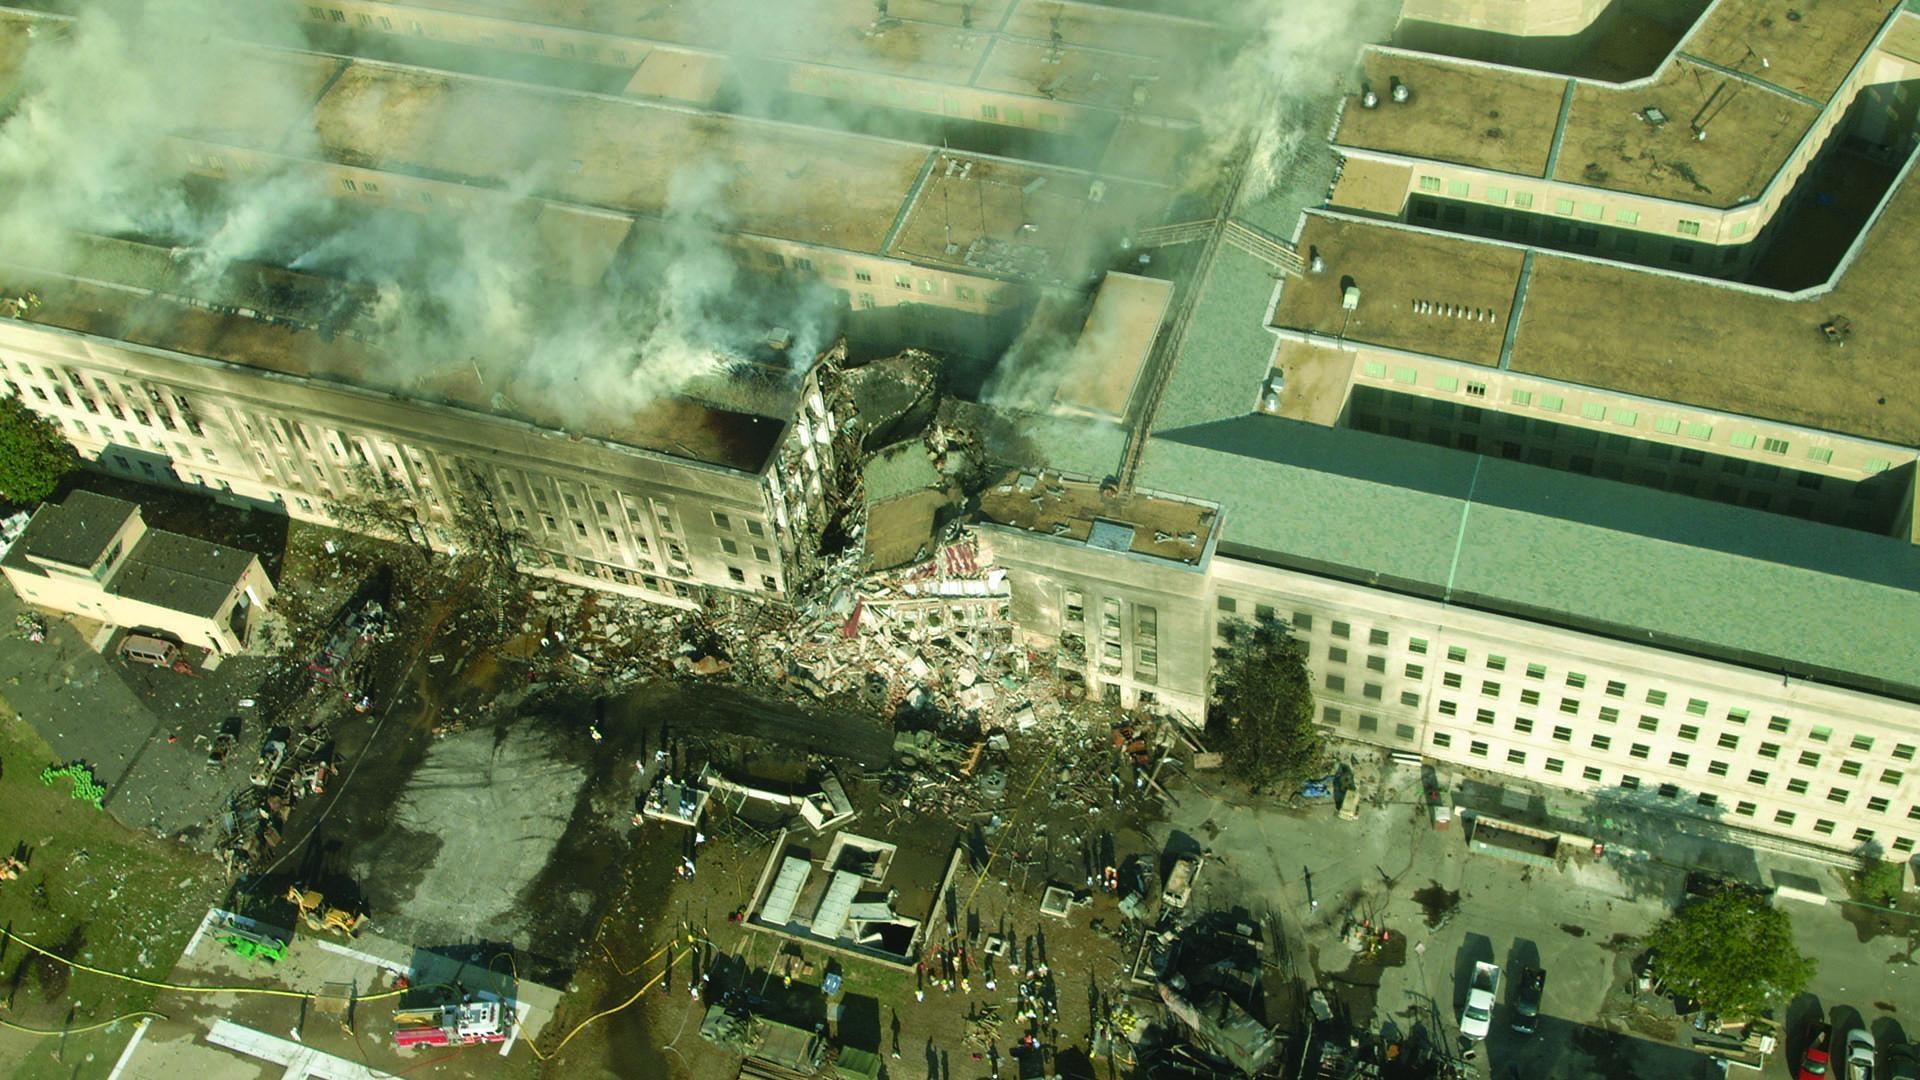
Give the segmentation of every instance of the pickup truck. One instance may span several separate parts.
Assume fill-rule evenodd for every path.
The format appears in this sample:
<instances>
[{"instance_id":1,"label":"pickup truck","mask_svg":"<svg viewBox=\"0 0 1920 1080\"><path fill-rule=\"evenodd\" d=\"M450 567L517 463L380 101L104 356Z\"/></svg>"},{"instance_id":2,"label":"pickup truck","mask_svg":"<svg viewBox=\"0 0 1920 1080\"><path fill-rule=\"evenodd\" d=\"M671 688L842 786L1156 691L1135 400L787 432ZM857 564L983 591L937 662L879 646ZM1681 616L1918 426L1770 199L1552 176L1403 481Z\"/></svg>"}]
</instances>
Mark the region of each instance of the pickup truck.
<instances>
[{"instance_id":1,"label":"pickup truck","mask_svg":"<svg viewBox=\"0 0 1920 1080\"><path fill-rule=\"evenodd\" d=\"M1194 857L1183 856L1177 860L1169 873L1162 891L1162 907L1182 911L1188 904L1201 869L1204 864L1204 856Z\"/></svg>"},{"instance_id":2,"label":"pickup truck","mask_svg":"<svg viewBox=\"0 0 1920 1080\"><path fill-rule=\"evenodd\" d=\"M1476 1041L1484 1039L1489 1032L1500 972L1495 964L1482 961L1475 965L1466 1001L1460 1020L1460 1030L1463 1037Z\"/></svg>"}]
</instances>

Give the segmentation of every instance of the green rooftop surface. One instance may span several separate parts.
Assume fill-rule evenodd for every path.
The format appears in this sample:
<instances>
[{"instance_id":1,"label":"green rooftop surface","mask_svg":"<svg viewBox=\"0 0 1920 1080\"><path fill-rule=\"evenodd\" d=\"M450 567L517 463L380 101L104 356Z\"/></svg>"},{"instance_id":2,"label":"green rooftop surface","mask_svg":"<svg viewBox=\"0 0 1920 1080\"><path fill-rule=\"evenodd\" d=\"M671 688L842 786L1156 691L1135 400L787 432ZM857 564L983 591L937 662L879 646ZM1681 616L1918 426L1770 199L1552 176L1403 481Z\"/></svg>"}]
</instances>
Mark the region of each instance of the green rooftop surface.
<instances>
[{"instance_id":1,"label":"green rooftop surface","mask_svg":"<svg viewBox=\"0 0 1920 1080\"><path fill-rule=\"evenodd\" d=\"M1223 504L1220 550L1224 553L1736 663L1920 701L1920 549L1897 539L1361 432L1250 414L1155 438L1147 447L1139 483L1160 492L1205 494Z\"/></svg>"},{"instance_id":2,"label":"green rooftop surface","mask_svg":"<svg viewBox=\"0 0 1920 1080\"><path fill-rule=\"evenodd\" d=\"M1049 415L985 406L951 397L941 404L938 421L943 426L963 428L979 439L986 458L992 463L1032 470L1052 469L1074 476L1098 480L1114 475L1120 467L1126 440L1126 430L1111 422Z\"/></svg>"},{"instance_id":3,"label":"green rooftop surface","mask_svg":"<svg viewBox=\"0 0 1920 1080\"><path fill-rule=\"evenodd\" d=\"M917 439L910 439L887 447L872 456L863 467L862 478L866 502L875 503L939 486L943 479L929 457L924 443Z\"/></svg>"},{"instance_id":4,"label":"green rooftop surface","mask_svg":"<svg viewBox=\"0 0 1920 1080\"><path fill-rule=\"evenodd\" d=\"M1278 341L1264 326L1275 283L1274 273L1266 263L1230 245L1222 244L1217 250L1209 276L1205 280L1154 420L1154 432L1164 432L1246 413L1255 406Z\"/></svg>"}]
</instances>

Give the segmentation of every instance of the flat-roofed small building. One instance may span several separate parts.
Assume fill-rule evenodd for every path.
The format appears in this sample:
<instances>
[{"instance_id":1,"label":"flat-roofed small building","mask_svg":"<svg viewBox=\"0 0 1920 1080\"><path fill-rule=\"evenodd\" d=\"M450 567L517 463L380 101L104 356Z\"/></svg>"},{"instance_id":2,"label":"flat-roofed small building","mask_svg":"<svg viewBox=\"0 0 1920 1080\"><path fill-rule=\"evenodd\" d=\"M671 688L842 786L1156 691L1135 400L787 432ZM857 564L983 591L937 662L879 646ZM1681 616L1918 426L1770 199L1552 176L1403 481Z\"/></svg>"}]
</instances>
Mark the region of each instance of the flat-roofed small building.
<instances>
[{"instance_id":1,"label":"flat-roofed small building","mask_svg":"<svg viewBox=\"0 0 1920 1080\"><path fill-rule=\"evenodd\" d=\"M49 610L75 615L110 628L123 627L205 649L213 660L244 651L276 591L255 554L147 527L137 504L78 490L58 504L42 504L0 564L0 570L24 601Z\"/></svg>"}]
</instances>

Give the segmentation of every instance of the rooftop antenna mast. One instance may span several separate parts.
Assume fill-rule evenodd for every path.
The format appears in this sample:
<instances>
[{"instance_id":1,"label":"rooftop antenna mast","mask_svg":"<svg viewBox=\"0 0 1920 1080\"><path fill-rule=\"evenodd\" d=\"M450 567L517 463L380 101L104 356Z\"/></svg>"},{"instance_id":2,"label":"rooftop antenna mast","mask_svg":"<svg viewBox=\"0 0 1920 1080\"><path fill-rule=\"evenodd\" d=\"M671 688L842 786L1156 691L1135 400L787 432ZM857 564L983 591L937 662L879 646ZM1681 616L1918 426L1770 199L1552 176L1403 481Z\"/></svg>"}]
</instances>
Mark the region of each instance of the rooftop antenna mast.
<instances>
[{"instance_id":1,"label":"rooftop antenna mast","mask_svg":"<svg viewBox=\"0 0 1920 1080\"><path fill-rule=\"evenodd\" d=\"M955 253L956 249L952 239L952 231L950 205L950 185L943 182L941 186L943 223L945 246L944 251L950 257Z\"/></svg>"}]
</instances>

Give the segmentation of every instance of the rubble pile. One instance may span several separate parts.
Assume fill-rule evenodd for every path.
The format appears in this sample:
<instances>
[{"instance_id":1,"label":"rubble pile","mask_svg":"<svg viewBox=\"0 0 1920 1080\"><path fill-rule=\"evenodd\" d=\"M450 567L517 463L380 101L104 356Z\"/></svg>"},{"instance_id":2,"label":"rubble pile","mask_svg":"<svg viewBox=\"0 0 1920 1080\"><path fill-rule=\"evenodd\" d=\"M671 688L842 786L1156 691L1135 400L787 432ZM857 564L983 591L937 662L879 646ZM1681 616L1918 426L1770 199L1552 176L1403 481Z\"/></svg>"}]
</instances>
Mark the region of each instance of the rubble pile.
<instances>
[{"instance_id":1,"label":"rubble pile","mask_svg":"<svg viewBox=\"0 0 1920 1080\"><path fill-rule=\"evenodd\" d=\"M698 610L679 610L575 588L533 591L536 620L521 624L535 665L542 680L575 681L605 691L650 678L672 675L726 681L802 702L849 701L884 716L977 731L999 726L1022 730L1033 727L1056 687L1033 684L1032 656L1015 642L1007 574L986 562L975 539L963 531L921 563L892 571L863 573L857 553L848 553L827 568L813 598L793 607L717 597Z\"/></svg>"},{"instance_id":2,"label":"rubble pile","mask_svg":"<svg viewBox=\"0 0 1920 1080\"><path fill-rule=\"evenodd\" d=\"M871 687L880 691L878 705L889 716L903 711L961 719L969 726L987 727L998 720L1002 697L994 687L1016 685L1028 675L1028 655L1014 645L1006 572L982 564L975 541L968 537L938 549L932 559L901 571L869 575L833 589L828 600L813 607L794 629L781 668L795 687L822 699Z\"/></svg>"},{"instance_id":3,"label":"rubble pile","mask_svg":"<svg viewBox=\"0 0 1920 1080\"><path fill-rule=\"evenodd\" d=\"M324 793L327 782L336 772L330 726L323 721L296 734L280 727L267 733L250 777L250 785L231 796L224 819L219 854L230 879L242 875L279 847L287 820L304 797Z\"/></svg>"}]
</instances>

